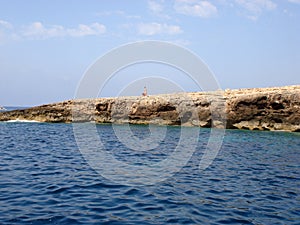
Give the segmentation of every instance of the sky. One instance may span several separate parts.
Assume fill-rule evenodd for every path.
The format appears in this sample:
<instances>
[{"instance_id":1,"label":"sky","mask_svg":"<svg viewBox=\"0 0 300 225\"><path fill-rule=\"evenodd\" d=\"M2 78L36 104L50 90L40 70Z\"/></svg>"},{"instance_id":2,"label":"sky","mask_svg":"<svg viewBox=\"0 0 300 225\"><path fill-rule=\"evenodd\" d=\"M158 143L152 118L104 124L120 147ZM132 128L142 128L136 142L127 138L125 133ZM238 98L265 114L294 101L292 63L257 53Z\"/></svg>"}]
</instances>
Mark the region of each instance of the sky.
<instances>
[{"instance_id":1,"label":"sky","mask_svg":"<svg viewBox=\"0 0 300 225\"><path fill-rule=\"evenodd\" d=\"M198 56L211 70L222 89L283 86L300 84L300 0L195 0L71 0L67 1L57 0L0 0L0 105L9 106L31 106L66 100L74 98L79 84L88 68L100 57L120 46L137 41L154 40L170 42L188 49ZM132 65L115 74L101 91L98 96L139 95L143 92L143 86L147 85L149 94L183 91L200 91L198 87L181 72L164 65Z\"/></svg>"}]
</instances>

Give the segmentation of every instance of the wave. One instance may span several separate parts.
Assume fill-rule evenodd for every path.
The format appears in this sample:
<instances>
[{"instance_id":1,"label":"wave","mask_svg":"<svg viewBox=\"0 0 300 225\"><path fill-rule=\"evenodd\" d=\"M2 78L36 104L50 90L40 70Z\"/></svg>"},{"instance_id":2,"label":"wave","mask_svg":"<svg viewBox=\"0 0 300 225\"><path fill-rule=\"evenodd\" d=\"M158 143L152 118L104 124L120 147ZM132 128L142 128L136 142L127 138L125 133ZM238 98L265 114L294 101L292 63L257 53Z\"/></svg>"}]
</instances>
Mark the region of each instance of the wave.
<instances>
[{"instance_id":1,"label":"wave","mask_svg":"<svg viewBox=\"0 0 300 225\"><path fill-rule=\"evenodd\" d=\"M20 123L42 123L42 122L34 120L30 120L20 119L17 119L13 120L9 120L4 122L11 123L17 122Z\"/></svg>"}]
</instances>

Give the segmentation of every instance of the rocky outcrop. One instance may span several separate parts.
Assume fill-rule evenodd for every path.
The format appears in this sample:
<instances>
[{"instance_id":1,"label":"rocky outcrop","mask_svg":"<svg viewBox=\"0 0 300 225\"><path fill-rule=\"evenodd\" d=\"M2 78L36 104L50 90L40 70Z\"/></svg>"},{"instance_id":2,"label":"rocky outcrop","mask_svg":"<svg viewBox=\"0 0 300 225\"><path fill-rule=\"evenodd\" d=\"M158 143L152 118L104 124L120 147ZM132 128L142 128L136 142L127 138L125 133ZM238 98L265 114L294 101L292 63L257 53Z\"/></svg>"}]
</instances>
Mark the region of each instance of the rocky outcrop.
<instances>
[{"instance_id":1,"label":"rocky outcrop","mask_svg":"<svg viewBox=\"0 0 300 225\"><path fill-rule=\"evenodd\" d=\"M300 131L300 86L287 86L289 87L273 88L262 88L225 91L225 95L227 99L226 113L227 117L227 127L232 128L256 130L273 130Z\"/></svg>"},{"instance_id":2,"label":"rocky outcrop","mask_svg":"<svg viewBox=\"0 0 300 225\"><path fill-rule=\"evenodd\" d=\"M288 86L277 88L263 88L249 89L229 90L212 92L182 93L140 97L130 97L108 98L73 100L52 104L44 105L27 109L4 112L0 113L0 121L17 120L33 120L43 122L85 122L92 121L98 123L120 123L143 124L178 125L208 127L224 127L232 129L271 130L300 131L300 86Z\"/></svg>"},{"instance_id":3,"label":"rocky outcrop","mask_svg":"<svg viewBox=\"0 0 300 225\"><path fill-rule=\"evenodd\" d=\"M4 112L0 112L0 121L19 120L26 120L44 122L70 122L72 117L71 118L71 113L72 101L67 101L59 103L51 104L50 104L34 107L26 109L9 111Z\"/></svg>"}]
</instances>

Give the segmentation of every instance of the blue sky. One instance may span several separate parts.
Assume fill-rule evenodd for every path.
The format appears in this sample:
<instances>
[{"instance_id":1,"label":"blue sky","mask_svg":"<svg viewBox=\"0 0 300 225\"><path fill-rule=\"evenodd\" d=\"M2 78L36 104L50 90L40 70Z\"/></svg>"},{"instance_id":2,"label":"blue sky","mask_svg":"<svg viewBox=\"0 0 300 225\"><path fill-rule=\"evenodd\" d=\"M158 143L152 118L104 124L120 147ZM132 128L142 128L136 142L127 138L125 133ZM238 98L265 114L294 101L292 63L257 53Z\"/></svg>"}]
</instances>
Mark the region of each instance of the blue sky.
<instances>
[{"instance_id":1,"label":"blue sky","mask_svg":"<svg viewBox=\"0 0 300 225\"><path fill-rule=\"evenodd\" d=\"M93 0L72 0L68 1L54 0L50 1L42 0L37 1L29 0L0 0L0 105L23 105L28 106L70 99L74 97L78 85L87 68L99 57L112 49L129 42L148 40L160 40L174 43L189 49L195 53L208 65L215 75L222 89L232 88L281 86L285 85L300 84L300 22L300 0L216 0L212 1L194 0L118 0ZM141 77L164 75L161 86L166 87L166 79L172 80L176 84L180 83L185 91L198 91L191 82L176 80L177 72L163 68L145 72L145 68L141 67L127 69L131 74L136 72L134 79L140 79L138 84L142 85ZM120 84L117 74L104 91L103 96L116 95L124 90L124 84ZM154 93L164 92L163 88L158 85ZM143 91L142 86L136 95Z\"/></svg>"}]
</instances>

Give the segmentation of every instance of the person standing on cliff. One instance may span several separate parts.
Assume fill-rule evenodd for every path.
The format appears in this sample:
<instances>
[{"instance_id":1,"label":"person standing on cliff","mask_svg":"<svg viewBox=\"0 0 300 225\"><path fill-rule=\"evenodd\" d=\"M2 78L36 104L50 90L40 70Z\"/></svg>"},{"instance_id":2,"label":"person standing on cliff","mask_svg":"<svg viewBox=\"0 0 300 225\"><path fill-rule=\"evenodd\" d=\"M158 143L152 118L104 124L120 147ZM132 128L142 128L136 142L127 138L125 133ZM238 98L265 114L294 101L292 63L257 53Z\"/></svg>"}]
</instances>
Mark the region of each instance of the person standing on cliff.
<instances>
[{"instance_id":1,"label":"person standing on cliff","mask_svg":"<svg viewBox=\"0 0 300 225\"><path fill-rule=\"evenodd\" d=\"M142 96L148 96L147 91L147 89L145 85L144 90L142 94Z\"/></svg>"}]
</instances>

